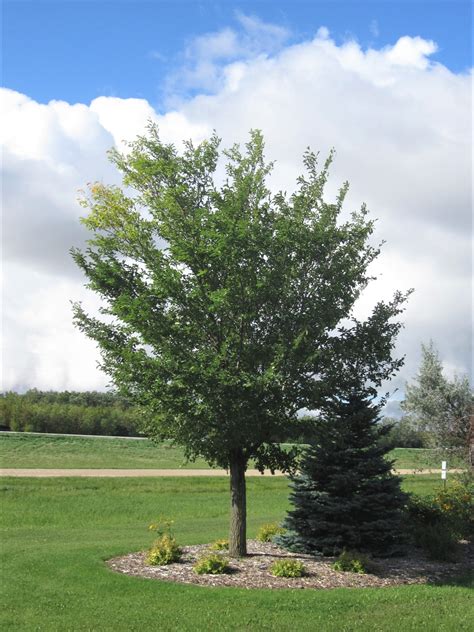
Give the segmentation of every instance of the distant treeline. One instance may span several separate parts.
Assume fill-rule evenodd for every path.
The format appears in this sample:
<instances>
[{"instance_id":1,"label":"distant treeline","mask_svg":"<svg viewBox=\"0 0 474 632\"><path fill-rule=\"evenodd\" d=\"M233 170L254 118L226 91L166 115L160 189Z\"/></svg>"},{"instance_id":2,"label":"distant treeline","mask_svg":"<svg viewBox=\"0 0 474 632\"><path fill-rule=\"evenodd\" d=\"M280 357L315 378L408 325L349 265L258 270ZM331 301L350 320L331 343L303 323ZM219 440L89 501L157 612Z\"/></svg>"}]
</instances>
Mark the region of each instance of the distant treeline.
<instances>
[{"instance_id":1,"label":"distant treeline","mask_svg":"<svg viewBox=\"0 0 474 632\"><path fill-rule=\"evenodd\" d=\"M79 392L69 391L57 392L32 389L23 394L12 392L3 393L0 397L0 425L3 430L34 432L128 436L138 436L138 409L124 398L113 392Z\"/></svg>"},{"instance_id":2,"label":"distant treeline","mask_svg":"<svg viewBox=\"0 0 474 632\"><path fill-rule=\"evenodd\" d=\"M381 444L394 448L423 448L431 447L430 437L428 433L419 430L415 428L407 417L397 419L385 417L381 423L385 426L389 426L390 430L381 440Z\"/></svg>"},{"instance_id":3,"label":"distant treeline","mask_svg":"<svg viewBox=\"0 0 474 632\"><path fill-rule=\"evenodd\" d=\"M0 394L0 429L13 431L122 436L139 436L139 410L125 398L114 392L104 392L90 391L84 392L66 391L60 392L32 389L23 394L12 392ZM429 445L424 434L414 429L406 418L399 420L386 418L381 423L391 425L391 429L381 442L394 447L425 447ZM291 427L292 432L288 436L275 438L279 442L289 442L304 443L311 441L313 420L311 417L300 418L298 425Z\"/></svg>"}]
</instances>

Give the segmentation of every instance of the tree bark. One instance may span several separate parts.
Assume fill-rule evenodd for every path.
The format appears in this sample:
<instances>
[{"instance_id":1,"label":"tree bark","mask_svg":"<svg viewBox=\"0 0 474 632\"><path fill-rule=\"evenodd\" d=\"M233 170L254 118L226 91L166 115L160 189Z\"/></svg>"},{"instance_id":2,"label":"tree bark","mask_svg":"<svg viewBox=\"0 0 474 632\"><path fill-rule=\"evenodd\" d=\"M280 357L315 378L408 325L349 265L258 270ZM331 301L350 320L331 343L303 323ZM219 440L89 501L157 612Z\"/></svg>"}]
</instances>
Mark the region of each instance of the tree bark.
<instances>
[{"instance_id":1,"label":"tree bark","mask_svg":"<svg viewBox=\"0 0 474 632\"><path fill-rule=\"evenodd\" d=\"M229 544L229 553L230 557L242 557L247 555L246 538L246 482L245 478L246 462L242 451L238 450L231 455L230 464L230 480L231 502Z\"/></svg>"}]
</instances>

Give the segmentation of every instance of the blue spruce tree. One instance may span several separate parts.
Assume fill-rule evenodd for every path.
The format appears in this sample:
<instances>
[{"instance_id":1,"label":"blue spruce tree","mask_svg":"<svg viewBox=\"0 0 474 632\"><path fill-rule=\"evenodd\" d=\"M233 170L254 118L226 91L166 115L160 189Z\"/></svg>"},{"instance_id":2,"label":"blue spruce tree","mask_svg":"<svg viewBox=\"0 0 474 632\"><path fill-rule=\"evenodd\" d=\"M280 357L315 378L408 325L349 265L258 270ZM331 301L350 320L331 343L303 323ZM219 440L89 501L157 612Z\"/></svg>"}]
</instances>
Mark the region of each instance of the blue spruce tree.
<instances>
[{"instance_id":1,"label":"blue spruce tree","mask_svg":"<svg viewBox=\"0 0 474 632\"><path fill-rule=\"evenodd\" d=\"M392 462L383 458L391 448L381 445L380 440L391 428L378 424L381 405L374 404L372 396L363 390L352 392L344 398L334 399L325 413L318 421L313 441L303 456L298 473L292 479L292 491L290 498L293 508L288 514L284 525L289 531L279 539L280 543L292 550L336 556L344 548L384 555L393 555L403 542L403 508L407 496L400 490L400 478L392 474Z\"/></svg>"}]
</instances>

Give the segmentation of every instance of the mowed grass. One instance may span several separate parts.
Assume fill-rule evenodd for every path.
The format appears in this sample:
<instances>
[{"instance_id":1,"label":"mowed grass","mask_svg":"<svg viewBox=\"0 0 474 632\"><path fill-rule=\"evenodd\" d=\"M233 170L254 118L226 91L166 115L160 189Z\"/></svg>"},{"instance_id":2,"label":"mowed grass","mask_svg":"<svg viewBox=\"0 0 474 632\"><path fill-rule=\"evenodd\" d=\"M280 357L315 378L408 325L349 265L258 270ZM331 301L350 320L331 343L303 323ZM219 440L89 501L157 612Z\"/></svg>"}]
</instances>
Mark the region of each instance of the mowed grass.
<instances>
[{"instance_id":1,"label":"mowed grass","mask_svg":"<svg viewBox=\"0 0 474 632\"><path fill-rule=\"evenodd\" d=\"M112 438L60 436L41 436L24 433L16 434L0 434L0 466L7 468L91 468L104 469L108 468L179 469L203 469L209 466L201 458L194 462L186 462L181 448L165 443L157 445L149 440L143 440ZM395 466L402 469L441 468L441 457L438 451L422 449L399 449L392 450L388 457L395 460ZM458 463L452 462L450 466L455 467Z\"/></svg>"},{"instance_id":2,"label":"mowed grass","mask_svg":"<svg viewBox=\"0 0 474 632\"><path fill-rule=\"evenodd\" d=\"M1 478L2 580L3 604L0 623L3 630L89 631L185 631L270 630L274 632L299 630L346 631L460 631L472 629L473 605L472 583L467 580L449 585L411 586L377 589L295 590L251 590L189 586L129 577L111 572L104 563L107 558L148 547L153 539L146 525L160 515L174 518L176 536L182 544L202 543L226 536L229 500L227 478L88 479L23 479ZM287 479L274 477L248 480L249 537L255 536L259 524L282 519L288 506ZM431 491L439 482L435 476L412 476L405 479L405 489Z\"/></svg>"},{"instance_id":3,"label":"mowed grass","mask_svg":"<svg viewBox=\"0 0 474 632\"><path fill-rule=\"evenodd\" d=\"M414 448L396 448L389 453L387 457L395 461L395 467L402 469L415 469L434 468L441 469L442 461L446 460L449 468L461 468L465 467L465 463L458 457L446 453L441 450L434 449Z\"/></svg>"},{"instance_id":4,"label":"mowed grass","mask_svg":"<svg viewBox=\"0 0 474 632\"><path fill-rule=\"evenodd\" d=\"M139 439L60 436L41 436L23 433L0 435L0 465L6 468L91 468L105 469L109 468L179 469L204 469L210 467L201 458L194 462L186 462L182 449L168 443L156 444L147 439Z\"/></svg>"}]
</instances>

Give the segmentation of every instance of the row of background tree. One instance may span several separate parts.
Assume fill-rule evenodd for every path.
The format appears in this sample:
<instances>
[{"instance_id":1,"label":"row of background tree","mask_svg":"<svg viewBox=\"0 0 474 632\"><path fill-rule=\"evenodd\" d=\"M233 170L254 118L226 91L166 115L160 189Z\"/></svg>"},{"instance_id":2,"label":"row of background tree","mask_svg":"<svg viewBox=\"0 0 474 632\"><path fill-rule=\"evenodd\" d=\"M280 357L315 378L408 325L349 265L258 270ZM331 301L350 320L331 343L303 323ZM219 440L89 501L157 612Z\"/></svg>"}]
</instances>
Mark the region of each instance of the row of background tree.
<instances>
[{"instance_id":1,"label":"row of background tree","mask_svg":"<svg viewBox=\"0 0 474 632\"><path fill-rule=\"evenodd\" d=\"M140 436L140 410L115 392L106 392L88 391L84 392L64 391L60 392L32 389L23 394L8 392L0 396L0 429L10 431L127 436ZM397 419L385 418L381 423L393 425L392 430L383 439L387 444L396 447L425 447L430 445L429 433L418 431L407 418ZM311 425L311 418L302 418L297 434L281 438L283 440L301 443L306 441L306 435Z\"/></svg>"},{"instance_id":2,"label":"row of background tree","mask_svg":"<svg viewBox=\"0 0 474 632\"><path fill-rule=\"evenodd\" d=\"M101 435L124 436L139 436L138 409L117 393L92 391L82 392L66 391L60 392L32 389L23 394L8 392L0 396L0 427L4 430L31 432Z\"/></svg>"}]
</instances>

